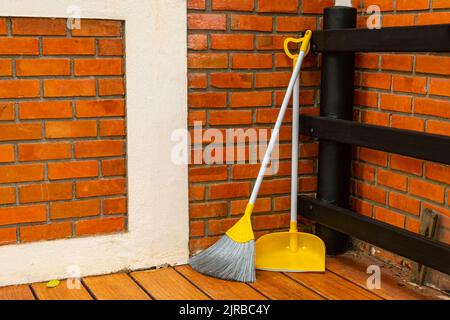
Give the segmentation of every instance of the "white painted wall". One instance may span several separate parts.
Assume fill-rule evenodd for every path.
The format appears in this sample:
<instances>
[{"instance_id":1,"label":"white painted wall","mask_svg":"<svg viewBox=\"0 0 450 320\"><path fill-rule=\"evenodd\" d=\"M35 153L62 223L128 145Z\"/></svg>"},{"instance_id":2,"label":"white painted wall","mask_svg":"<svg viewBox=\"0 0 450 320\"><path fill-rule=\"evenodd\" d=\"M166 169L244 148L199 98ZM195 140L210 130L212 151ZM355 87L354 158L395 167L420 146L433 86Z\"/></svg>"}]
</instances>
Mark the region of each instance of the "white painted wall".
<instances>
[{"instance_id":1,"label":"white painted wall","mask_svg":"<svg viewBox=\"0 0 450 320\"><path fill-rule=\"evenodd\" d=\"M186 32L186 0L15 0L0 2L0 15L5 16L53 17L67 17L67 8L75 4L80 6L82 18L122 19L126 21L126 55L128 148L129 232L120 234L5 246L0 246L0 286L49 280L55 278L65 278L70 265L78 265L82 276L111 273L124 269L146 268L166 263L172 264L185 263L188 257L188 188L187 165L181 166L173 164L170 158L172 145L170 138L172 130L187 127Z\"/></svg>"},{"instance_id":2,"label":"white painted wall","mask_svg":"<svg viewBox=\"0 0 450 320\"><path fill-rule=\"evenodd\" d=\"M335 6L345 6L352 7L352 0L335 0Z\"/></svg>"}]
</instances>

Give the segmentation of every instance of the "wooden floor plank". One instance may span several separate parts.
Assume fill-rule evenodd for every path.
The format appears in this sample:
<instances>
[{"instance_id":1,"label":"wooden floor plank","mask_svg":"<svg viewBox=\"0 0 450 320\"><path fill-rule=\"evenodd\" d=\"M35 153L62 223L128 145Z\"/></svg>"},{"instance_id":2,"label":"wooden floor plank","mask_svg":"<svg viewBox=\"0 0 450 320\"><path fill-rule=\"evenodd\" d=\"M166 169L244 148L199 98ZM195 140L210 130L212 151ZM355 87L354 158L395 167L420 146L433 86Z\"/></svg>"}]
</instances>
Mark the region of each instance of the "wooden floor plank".
<instances>
[{"instance_id":1,"label":"wooden floor plank","mask_svg":"<svg viewBox=\"0 0 450 320\"><path fill-rule=\"evenodd\" d=\"M32 287L36 295L39 300L91 300L93 299L88 292L82 285L79 289L70 289L67 285L67 281L62 281L57 287L53 288L47 288L45 283L40 283L32 284Z\"/></svg>"},{"instance_id":2,"label":"wooden floor plank","mask_svg":"<svg viewBox=\"0 0 450 320\"><path fill-rule=\"evenodd\" d=\"M193 270L190 266L185 265L176 267L175 269L182 274L198 287L215 300L265 300L268 299L246 284L244 283L222 280L211 277L205 276Z\"/></svg>"},{"instance_id":3,"label":"wooden floor plank","mask_svg":"<svg viewBox=\"0 0 450 320\"><path fill-rule=\"evenodd\" d=\"M29 286L27 285L20 285L18 286L12 286L4 287L0 288L0 300L35 300L35 299Z\"/></svg>"},{"instance_id":4,"label":"wooden floor plank","mask_svg":"<svg viewBox=\"0 0 450 320\"><path fill-rule=\"evenodd\" d=\"M329 299L336 300L383 300L380 297L342 278L331 272L326 272L324 273L287 273L288 276L320 294L321 295Z\"/></svg>"},{"instance_id":5,"label":"wooden floor plank","mask_svg":"<svg viewBox=\"0 0 450 320\"><path fill-rule=\"evenodd\" d=\"M152 270L136 272L131 273L131 275L154 299L161 300L209 300L209 297L202 292L172 268L166 268L164 269Z\"/></svg>"},{"instance_id":6,"label":"wooden floor plank","mask_svg":"<svg viewBox=\"0 0 450 320\"><path fill-rule=\"evenodd\" d=\"M323 300L324 298L283 274L278 272L261 271L257 271L256 276L257 279L255 283L250 284L251 286L271 299L278 300Z\"/></svg>"},{"instance_id":7,"label":"wooden floor plank","mask_svg":"<svg viewBox=\"0 0 450 320\"><path fill-rule=\"evenodd\" d=\"M116 274L84 278L84 283L97 300L152 300L127 274L121 273L120 274Z\"/></svg>"},{"instance_id":8,"label":"wooden floor plank","mask_svg":"<svg viewBox=\"0 0 450 320\"><path fill-rule=\"evenodd\" d=\"M342 276L351 281L361 286L365 287L368 276L366 272L368 264L356 260L347 256L339 256L341 257L327 258L327 269ZM402 283L382 272L381 279L381 289L374 289L374 293L388 300L419 300L428 299L424 295L420 294Z\"/></svg>"}]
</instances>

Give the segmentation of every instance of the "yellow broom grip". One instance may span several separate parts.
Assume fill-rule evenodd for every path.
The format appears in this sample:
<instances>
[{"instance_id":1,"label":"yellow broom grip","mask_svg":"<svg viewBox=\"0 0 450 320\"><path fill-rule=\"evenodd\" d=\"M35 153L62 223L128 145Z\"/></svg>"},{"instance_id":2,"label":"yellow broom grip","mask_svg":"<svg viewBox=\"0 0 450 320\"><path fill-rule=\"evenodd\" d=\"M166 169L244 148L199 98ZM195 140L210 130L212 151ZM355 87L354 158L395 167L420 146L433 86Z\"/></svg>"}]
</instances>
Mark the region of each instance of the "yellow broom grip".
<instances>
[{"instance_id":1,"label":"yellow broom grip","mask_svg":"<svg viewBox=\"0 0 450 320\"><path fill-rule=\"evenodd\" d=\"M300 50L301 51L305 52L305 56L309 48L310 44L310 40L312 35L312 31L311 30L307 30L305 33Z\"/></svg>"}]
</instances>

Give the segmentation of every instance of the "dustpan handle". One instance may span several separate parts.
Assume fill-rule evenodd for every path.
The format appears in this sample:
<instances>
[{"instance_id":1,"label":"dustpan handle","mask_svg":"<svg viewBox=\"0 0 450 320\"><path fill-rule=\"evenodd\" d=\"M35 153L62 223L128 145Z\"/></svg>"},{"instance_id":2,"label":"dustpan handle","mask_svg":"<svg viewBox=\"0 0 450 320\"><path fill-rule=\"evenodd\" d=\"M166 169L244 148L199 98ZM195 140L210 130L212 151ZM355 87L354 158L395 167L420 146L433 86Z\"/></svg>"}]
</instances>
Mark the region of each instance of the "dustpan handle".
<instances>
[{"instance_id":1,"label":"dustpan handle","mask_svg":"<svg viewBox=\"0 0 450 320\"><path fill-rule=\"evenodd\" d=\"M279 133L283 120L285 114L287 109L290 98L292 95L295 83L299 75L304 56L305 56L305 51L301 50L289 83L288 87L285 94L281 108L279 113L270 139L269 144L264 156L252 193L250 198L249 203L253 205L255 204L264 175L271 158L272 152L279 135Z\"/></svg>"},{"instance_id":2,"label":"dustpan handle","mask_svg":"<svg viewBox=\"0 0 450 320\"><path fill-rule=\"evenodd\" d=\"M300 74L295 83L293 91L293 99L292 122L292 143L291 166L291 222L290 227L292 232L297 232L297 206L298 184L298 173L299 151L299 105L300 83Z\"/></svg>"}]
</instances>

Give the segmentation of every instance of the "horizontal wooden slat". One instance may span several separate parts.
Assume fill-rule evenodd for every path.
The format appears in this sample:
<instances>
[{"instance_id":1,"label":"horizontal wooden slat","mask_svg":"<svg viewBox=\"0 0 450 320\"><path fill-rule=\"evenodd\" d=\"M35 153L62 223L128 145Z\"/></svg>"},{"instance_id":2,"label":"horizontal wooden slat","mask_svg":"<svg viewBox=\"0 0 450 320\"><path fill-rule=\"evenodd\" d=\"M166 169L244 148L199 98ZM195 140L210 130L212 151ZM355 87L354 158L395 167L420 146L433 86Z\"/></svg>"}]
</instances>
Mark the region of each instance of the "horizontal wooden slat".
<instances>
[{"instance_id":1,"label":"horizontal wooden slat","mask_svg":"<svg viewBox=\"0 0 450 320\"><path fill-rule=\"evenodd\" d=\"M257 279L255 283L249 284L251 286L271 299L276 300L323 300L323 297L281 273L277 272L261 271L257 271L256 277Z\"/></svg>"},{"instance_id":2,"label":"horizontal wooden slat","mask_svg":"<svg viewBox=\"0 0 450 320\"><path fill-rule=\"evenodd\" d=\"M380 297L330 272L323 273L287 273L288 276L305 286L315 291L326 298L334 300L383 300Z\"/></svg>"},{"instance_id":3,"label":"horizontal wooden slat","mask_svg":"<svg viewBox=\"0 0 450 320\"><path fill-rule=\"evenodd\" d=\"M152 300L127 274L114 274L110 275L84 278L84 283L94 295L96 299L101 300Z\"/></svg>"},{"instance_id":4,"label":"horizontal wooden slat","mask_svg":"<svg viewBox=\"0 0 450 320\"><path fill-rule=\"evenodd\" d=\"M195 271L189 266L180 266L175 268L199 288L215 300L265 300L268 299L246 284L245 283L221 280L203 275Z\"/></svg>"},{"instance_id":5,"label":"horizontal wooden slat","mask_svg":"<svg viewBox=\"0 0 450 320\"><path fill-rule=\"evenodd\" d=\"M131 273L131 275L154 299L161 300L208 300L209 298L202 292L172 268L144 271Z\"/></svg>"},{"instance_id":6,"label":"horizontal wooden slat","mask_svg":"<svg viewBox=\"0 0 450 320\"><path fill-rule=\"evenodd\" d=\"M57 287L53 288L47 288L45 283L40 283L32 284L32 287L37 296L38 300L93 300L93 299L88 292L82 285L77 289L76 288L70 289L67 285L67 281L62 281Z\"/></svg>"},{"instance_id":7,"label":"horizontal wooden slat","mask_svg":"<svg viewBox=\"0 0 450 320\"><path fill-rule=\"evenodd\" d=\"M4 287L0 288L0 300L35 300L30 288L28 285L22 285L18 286L12 286Z\"/></svg>"}]
</instances>

